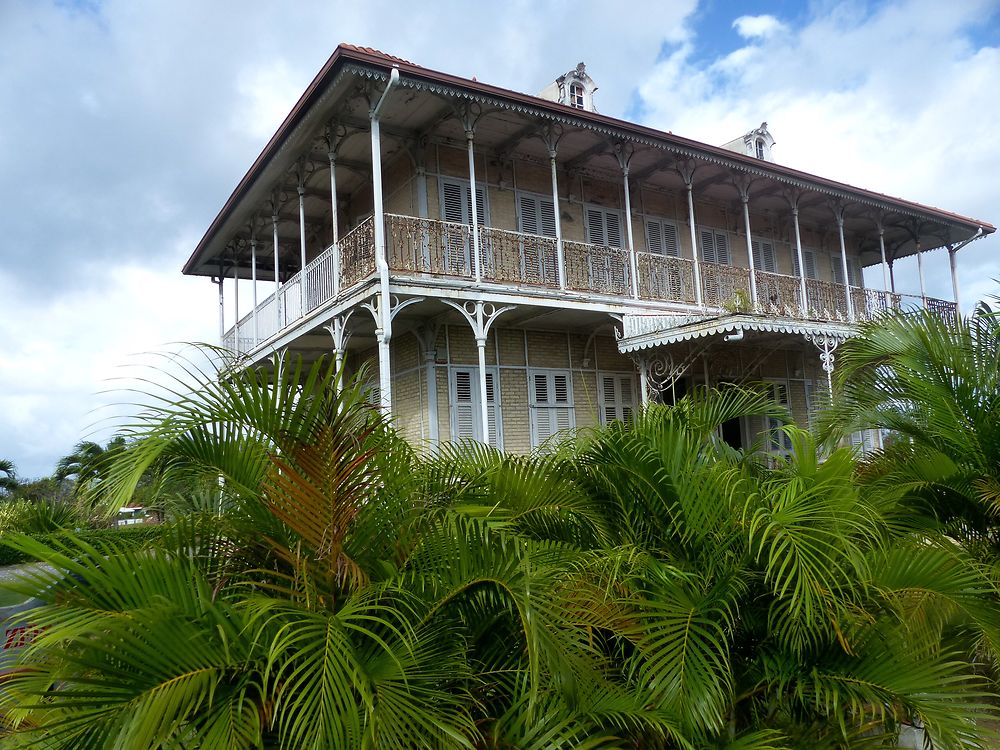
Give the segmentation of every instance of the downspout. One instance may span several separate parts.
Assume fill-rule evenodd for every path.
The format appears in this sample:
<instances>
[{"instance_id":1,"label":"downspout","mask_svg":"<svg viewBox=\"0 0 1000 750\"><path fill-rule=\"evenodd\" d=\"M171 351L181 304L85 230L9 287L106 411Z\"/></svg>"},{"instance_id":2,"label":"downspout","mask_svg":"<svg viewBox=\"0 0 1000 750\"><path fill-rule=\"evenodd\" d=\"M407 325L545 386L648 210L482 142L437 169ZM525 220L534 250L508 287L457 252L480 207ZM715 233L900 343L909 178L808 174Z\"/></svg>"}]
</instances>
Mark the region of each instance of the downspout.
<instances>
[{"instance_id":1,"label":"downspout","mask_svg":"<svg viewBox=\"0 0 1000 750\"><path fill-rule=\"evenodd\" d=\"M389 80L379 99L370 111L373 185L375 258L380 280L380 290L379 305L381 330L379 340L380 404L383 414L388 417L391 412L391 387L389 345L391 337L391 306L389 286L389 269L385 236L381 159L380 127L379 116L390 92L399 82L399 72L397 68L392 68Z\"/></svg>"}]
</instances>

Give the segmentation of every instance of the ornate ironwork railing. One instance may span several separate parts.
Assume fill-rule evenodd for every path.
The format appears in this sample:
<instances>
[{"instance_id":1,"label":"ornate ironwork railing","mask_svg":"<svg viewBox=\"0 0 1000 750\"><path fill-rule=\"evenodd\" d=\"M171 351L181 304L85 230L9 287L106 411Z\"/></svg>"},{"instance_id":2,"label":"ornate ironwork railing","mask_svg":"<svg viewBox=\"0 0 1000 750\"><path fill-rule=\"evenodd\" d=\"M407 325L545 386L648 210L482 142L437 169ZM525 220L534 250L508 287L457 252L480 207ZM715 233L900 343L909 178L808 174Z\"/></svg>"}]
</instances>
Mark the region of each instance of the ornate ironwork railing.
<instances>
[{"instance_id":1,"label":"ornate ironwork railing","mask_svg":"<svg viewBox=\"0 0 1000 750\"><path fill-rule=\"evenodd\" d=\"M639 298L693 304L697 301L695 289L693 262L682 258L657 254L639 252L637 256Z\"/></svg>"},{"instance_id":2,"label":"ornate ironwork railing","mask_svg":"<svg viewBox=\"0 0 1000 750\"><path fill-rule=\"evenodd\" d=\"M800 279L796 277L761 271L754 271L757 299L757 311L786 317L800 317L802 309Z\"/></svg>"},{"instance_id":3,"label":"ornate ironwork railing","mask_svg":"<svg viewBox=\"0 0 1000 750\"><path fill-rule=\"evenodd\" d=\"M567 288L609 295L632 295L629 251L615 247L594 245L564 240L563 246Z\"/></svg>"},{"instance_id":4,"label":"ornate ironwork railing","mask_svg":"<svg viewBox=\"0 0 1000 750\"><path fill-rule=\"evenodd\" d=\"M815 279L806 279L807 301L807 316L811 318L837 320L847 320L847 306L845 289L844 285Z\"/></svg>"},{"instance_id":5,"label":"ornate ironwork railing","mask_svg":"<svg viewBox=\"0 0 1000 750\"><path fill-rule=\"evenodd\" d=\"M479 227L482 264L482 275L485 280L503 283L512 283L551 287L559 287L557 260L557 242L555 238L516 232L489 227Z\"/></svg>"},{"instance_id":6,"label":"ornate ironwork railing","mask_svg":"<svg viewBox=\"0 0 1000 750\"><path fill-rule=\"evenodd\" d=\"M341 238L339 242L340 256L340 290L345 290L365 279L375 272L374 220L370 217L364 221Z\"/></svg>"},{"instance_id":7,"label":"ornate ironwork railing","mask_svg":"<svg viewBox=\"0 0 1000 750\"><path fill-rule=\"evenodd\" d=\"M471 259L471 231L468 225L422 218L388 214L386 218L386 232L388 256L390 269L394 271L458 276L471 278L474 274Z\"/></svg>"},{"instance_id":8,"label":"ornate ironwork railing","mask_svg":"<svg viewBox=\"0 0 1000 750\"><path fill-rule=\"evenodd\" d=\"M717 307L736 312L749 312L753 305L750 296L749 269L703 262L700 266L703 289L703 303L710 307Z\"/></svg>"}]
</instances>

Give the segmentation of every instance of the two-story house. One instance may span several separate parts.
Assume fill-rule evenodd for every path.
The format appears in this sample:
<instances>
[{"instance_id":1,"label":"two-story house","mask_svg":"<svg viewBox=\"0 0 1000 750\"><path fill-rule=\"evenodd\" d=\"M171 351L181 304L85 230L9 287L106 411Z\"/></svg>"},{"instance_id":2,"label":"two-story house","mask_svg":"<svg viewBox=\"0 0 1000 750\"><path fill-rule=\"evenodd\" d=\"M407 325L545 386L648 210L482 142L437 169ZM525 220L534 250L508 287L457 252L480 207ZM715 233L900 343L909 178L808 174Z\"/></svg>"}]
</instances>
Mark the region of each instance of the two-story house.
<instances>
[{"instance_id":1,"label":"two-story house","mask_svg":"<svg viewBox=\"0 0 1000 750\"><path fill-rule=\"evenodd\" d=\"M235 189L184 267L184 273L215 278L220 294L220 331L225 345L254 363L282 350L311 357L330 352L351 370L369 361L378 398L406 436L420 443L474 437L520 453L539 445L559 430L626 418L647 399L674 399L694 385L763 380L803 423L828 386L837 344L854 333L856 323L891 308L925 307L950 315L956 310L955 253L967 243L996 230L987 223L803 173L773 162L767 123L721 148L599 114L594 107L595 84L581 64L534 97L431 70L370 49L340 45ZM937 248L950 254L955 301L941 301L895 289L893 263ZM734 444L784 451L767 424L748 422L727 425L723 437ZM860 269L881 266L881 288L866 288ZM227 331L223 289L235 297L236 319Z\"/></svg>"}]
</instances>

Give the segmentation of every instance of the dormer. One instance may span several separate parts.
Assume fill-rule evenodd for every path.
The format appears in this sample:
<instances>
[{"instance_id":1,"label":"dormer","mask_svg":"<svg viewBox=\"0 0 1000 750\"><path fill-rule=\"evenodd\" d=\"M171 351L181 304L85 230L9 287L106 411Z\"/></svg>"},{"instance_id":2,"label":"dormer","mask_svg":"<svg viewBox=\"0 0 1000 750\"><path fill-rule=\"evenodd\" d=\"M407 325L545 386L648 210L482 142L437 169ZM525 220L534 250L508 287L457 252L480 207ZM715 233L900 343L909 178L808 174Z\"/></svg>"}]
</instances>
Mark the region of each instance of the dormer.
<instances>
[{"instance_id":1,"label":"dormer","mask_svg":"<svg viewBox=\"0 0 1000 750\"><path fill-rule=\"evenodd\" d=\"M575 69L559 77L539 94L539 97L590 112L597 112L594 103L594 94L598 87L586 72L584 63L580 62Z\"/></svg>"},{"instance_id":2,"label":"dormer","mask_svg":"<svg viewBox=\"0 0 1000 750\"><path fill-rule=\"evenodd\" d=\"M724 144L722 148L757 158L769 162L775 162L771 152L775 141L767 128L767 123L763 122L759 127L747 133L741 137Z\"/></svg>"}]
</instances>

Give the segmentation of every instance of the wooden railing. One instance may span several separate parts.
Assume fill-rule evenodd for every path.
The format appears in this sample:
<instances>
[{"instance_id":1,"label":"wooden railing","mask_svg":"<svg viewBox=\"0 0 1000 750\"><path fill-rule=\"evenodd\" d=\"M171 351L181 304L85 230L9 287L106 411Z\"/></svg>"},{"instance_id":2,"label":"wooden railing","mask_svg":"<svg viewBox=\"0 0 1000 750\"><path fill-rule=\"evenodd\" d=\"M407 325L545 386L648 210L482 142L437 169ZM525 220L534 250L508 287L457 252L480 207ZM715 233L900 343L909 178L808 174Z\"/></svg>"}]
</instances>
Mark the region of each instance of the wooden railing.
<instances>
[{"instance_id":1,"label":"wooden railing","mask_svg":"<svg viewBox=\"0 0 1000 750\"><path fill-rule=\"evenodd\" d=\"M373 276L376 270L373 218L367 219L323 252L258 305L256 313L244 316L223 338L223 345L239 353L249 351L336 297L335 277L339 269L339 291L345 292ZM629 298L688 306L698 304L693 260L642 252L633 255L623 248L563 240L566 290L621 300ZM759 271L752 272L757 299L752 299L750 269L704 262L699 263L702 309L741 312L814 320L850 321L845 285L805 278L806 299L803 305L800 277ZM429 276L476 280L473 228L467 224L389 214L385 218L387 259L393 276ZM478 226L480 281L510 287L561 288L558 264L559 244L555 238ZM854 321L867 320L891 310L927 309L942 315L955 315L955 303L852 286L850 290Z\"/></svg>"}]
</instances>

